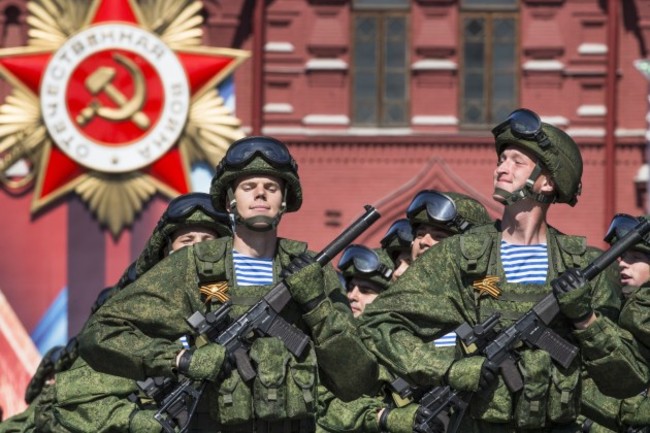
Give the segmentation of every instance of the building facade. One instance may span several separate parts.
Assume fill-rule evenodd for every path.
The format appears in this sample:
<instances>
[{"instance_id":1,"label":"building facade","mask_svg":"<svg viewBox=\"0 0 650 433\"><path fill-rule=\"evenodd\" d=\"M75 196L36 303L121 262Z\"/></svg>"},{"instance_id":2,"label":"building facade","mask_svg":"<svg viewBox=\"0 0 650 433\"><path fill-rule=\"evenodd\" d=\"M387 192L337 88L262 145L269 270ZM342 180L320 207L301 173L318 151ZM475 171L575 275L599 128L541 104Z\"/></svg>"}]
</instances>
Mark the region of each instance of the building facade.
<instances>
[{"instance_id":1,"label":"building facade","mask_svg":"<svg viewBox=\"0 0 650 433\"><path fill-rule=\"evenodd\" d=\"M416 191L428 188L466 193L481 201L496 219L501 213L500 205L493 201L491 175L497 160L490 129L516 107L527 107L539 113L543 120L565 129L580 145L584 161L583 190L575 209L561 204L551 208L550 223L566 233L585 235L590 245L604 247L602 237L614 213L646 214L648 81L634 63L647 57L650 44L650 0L306 0L203 0L203 45L249 50L252 56L233 72L235 111L245 133L272 135L287 142L298 163L305 199L301 211L284 217L280 235L308 241L314 251L326 244L362 212L365 204L374 204L384 216L357 241L375 248L391 222L400 217ZM79 331L99 290L114 283L139 252L168 201L158 196L146 204L130 227L115 237L99 224L78 197L67 195L33 216L30 212L31 185L21 188L0 190L3 250L0 254L0 291L24 328L18 334L28 333L42 352L51 342L46 336L53 326L66 326L68 336ZM28 38L28 1L0 0L0 44L3 48L24 46ZM11 91L7 82L1 82L2 96ZM65 322L53 318L64 309Z\"/></svg>"}]
</instances>

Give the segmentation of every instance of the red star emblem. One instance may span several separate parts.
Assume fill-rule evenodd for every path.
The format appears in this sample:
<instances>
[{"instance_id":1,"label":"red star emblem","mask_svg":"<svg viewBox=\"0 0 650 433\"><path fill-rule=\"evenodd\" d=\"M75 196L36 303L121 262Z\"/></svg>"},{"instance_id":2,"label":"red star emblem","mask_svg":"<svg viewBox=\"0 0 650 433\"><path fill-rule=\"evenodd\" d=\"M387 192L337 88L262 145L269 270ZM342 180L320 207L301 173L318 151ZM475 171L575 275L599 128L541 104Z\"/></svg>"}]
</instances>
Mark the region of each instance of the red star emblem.
<instances>
[{"instance_id":1,"label":"red star emblem","mask_svg":"<svg viewBox=\"0 0 650 433\"><path fill-rule=\"evenodd\" d=\"M64 104L48 103L46 97L58 87L56 77L64 68L52 67L54 61L66 60L66 55L59 50L30 47L0 50L0 72L14 87L41 100L41 112L50 140L46 141L37 171L36 188L32 208L34 212L52 201L77 188L90 173L110 180L127 178L135 172L146 177L158 190L171 197L190 191L190 160L176 139L163 153L131 170L125 168L113 169L123 163L127 168L135 156L107 157L106 169L81 162L74 154L83 155L85 147L69 148L64 128L73 129L87 143L96 143L109 154L120 152L143 137L152 127L159 126L151 145L137 149L138 155L146 155L169 133L170 125L158 125L162 123L174 123L177 118L161 119L161 113L165 107L174 107L170 90L177 85L163 71L157 76L151 60L161 56L168 50L177 60L188 96L188 106L207 92L211 91L247 57L247 53L239 50L204 47L169 48L136 35L129 37L131 43L149 51L148 57L117 49L104 49L76 64L70 72L60 97ZM134 0L95 0L89 8L83 30L103 25L131 26L148 33L141 11ZM65 111L58 105L65 105L67 124L48 118L56 111ZM90 35L82 42L92 45L95 35ZM82 49L72 43L69 50ZM138 73L129 75L130 70ZM177 129L185 126L174 125Z\"/></svg>"}]
</instances>

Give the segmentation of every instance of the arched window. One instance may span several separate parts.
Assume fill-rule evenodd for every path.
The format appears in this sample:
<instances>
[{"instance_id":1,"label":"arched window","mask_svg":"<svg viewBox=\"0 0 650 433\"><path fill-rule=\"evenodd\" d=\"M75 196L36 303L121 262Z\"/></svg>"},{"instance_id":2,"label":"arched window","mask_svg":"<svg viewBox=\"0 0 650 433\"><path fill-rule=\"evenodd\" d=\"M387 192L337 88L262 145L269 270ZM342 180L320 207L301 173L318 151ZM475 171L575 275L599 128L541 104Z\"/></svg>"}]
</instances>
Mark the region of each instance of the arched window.
<instances>
[{"instance_id":1,"label":"arched window","mask_svg":"<svg viewBox=\"0 0 650 433\"><path fill-rule=\"evenodd\" d=\"M353 4L352 25L352 33L351 104L352 123L356 126L381 127L407 126L409 117L408 93L409 85L408 55L409 51L408 37L409 33L409 24L408 15L410 7L409 0L354 0Z\"/></svg>"},{"instance_id":2,"label":"arched window","mask_svg":"<svg viewBox=\"0 0 650 433\"><path fill-rule=\"evenodd\" d=\"M491 125L506 117L518 104L519 73L517 48L518 44L518 0L463 0L461 4L460 24L461 44L460 118L462 127L483 127Z\"/></svg>"}]
</instances>

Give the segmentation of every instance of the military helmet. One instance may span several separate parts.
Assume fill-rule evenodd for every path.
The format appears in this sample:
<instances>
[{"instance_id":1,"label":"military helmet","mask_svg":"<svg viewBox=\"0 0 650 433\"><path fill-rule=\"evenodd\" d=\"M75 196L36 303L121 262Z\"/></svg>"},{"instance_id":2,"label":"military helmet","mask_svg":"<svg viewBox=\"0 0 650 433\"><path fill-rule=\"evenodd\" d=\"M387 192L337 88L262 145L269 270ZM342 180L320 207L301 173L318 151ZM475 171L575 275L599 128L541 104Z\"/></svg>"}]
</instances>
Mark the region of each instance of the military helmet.
<instances>
[{"instance_id":1,"label":"military helmet","mask_svg":"<svg viewBox=\"0 0 650 433\"><path fill-rule=\"evenodd\" d=\"M284 198L287 212L297 211L302 203L302 195L297 164L284 143L274 138L266 136L253 136L243 138L232 143L225 155L217 166L215 175L212 180L210 193L212 197L214 207L218 210L225 211L229 190L237 179L243 176L254 175L262 175L278 177L284 180L287 192Z\"/></svg>"},{"instance_id":2,"label":"military helmet","mask_svg":"<svg viewBox=\"0 0 650 433\"><path fill-rule=\"evenodd\" d=\"M337 266L346 284L353 278L358 278L373 282L377 285L380 290L384 290L389 287L394 266L389 257L379 249L374 250L359 244L351 244L343 252Z\"/></svg>"},{"instance_id":3,"label":"military helmet","mask_svg":"<svg viewBox=\"0 0 650 433\"><path fill-rule=\"evenodd\" d=\"M124 286L132 282L164 258L170 241L176 231L183 228L193 226L204 227L216 233L217 237L231 236L228 214L213 209L211 195L205 193L195 192L176 197L168 205L139 257L125 272L118 284Z\"/></svg>"},{"instance_id":4,"label":"military helmet","mask_svg":"<svg viewBox=\"0 0 650 433\"><path fill-rule=\"evenodd\" d=\"M448 192L444 193L433 190L423 190L417 193L407 209L407 217L413 227L422 224L432 225L454 234L462 233L473 226L486 224L492 222L486 209L480 202L469 196L455 192Z\"/></svg>"},{"instance_id":5,"label":"military helmet","mask_svg":"<svg viewBox=\"0 0 650 433\"><path fill-rule=\"evenodd\" d=\"M647 215L637 218L627 214L616 214L613 218L603 240L611 245L613 245L638 225L643 219L650 220L650 215ZM646 235L642 241L634 245L632 249L640 251L650 256L650 236Z\"/></svg>"},{"instance_id":6,"label":"military helmet","mask_svg":"<svg viewBox=\"0 0 650 433\"><path fill-rule=\"evenodd\" d=\"M408 251L410 252L413 239L413 231L410 221L406 218L402 218L393 222L380 242L382 251L394 262L399 254L404 251Z\"/></svg>"},{"instance_id":7,"label":"military helmet","mask_svg":"<svg viewBox=\"0 0 650 433\"><path fill-rule=\"evenodd\" d=\"M577 144L569 135L555 126L542 122L537 114L530 110L524 109L519 109L511 113L508 119L495 127L492 132L495 137L496 154L499 156L507 146L516 146L528 150L538 158L542 166L549 171L555 183L556 194L555 201L568 204L574 207L581 192L581 179L583 171L583 163L581 154Z\"/></svg>"}]
</instances>

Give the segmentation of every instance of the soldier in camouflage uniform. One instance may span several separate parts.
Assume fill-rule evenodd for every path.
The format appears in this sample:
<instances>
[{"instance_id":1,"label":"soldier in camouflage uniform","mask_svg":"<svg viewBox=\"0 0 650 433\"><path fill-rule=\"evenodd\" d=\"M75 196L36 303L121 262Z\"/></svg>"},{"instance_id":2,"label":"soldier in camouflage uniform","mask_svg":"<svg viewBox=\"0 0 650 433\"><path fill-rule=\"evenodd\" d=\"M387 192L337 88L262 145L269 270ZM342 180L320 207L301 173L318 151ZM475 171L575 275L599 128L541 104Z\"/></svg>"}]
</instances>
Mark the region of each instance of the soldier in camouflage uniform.
<instances>
[{"instance_id":1,"label":"soldier in camouflage uniform","mask_svg":"<svg viewBox=\"0 0 650 433\"><path fill-rule=\"evenodd\" d=\"M590 378L583 384L582 412L587 418L584 422L583 430L591 432L612 431L628 432L639 431L644 428L650 429L650 400L647 396L648 392L647 385L643 386L643 391L639 394L622 400L602 394L596 383L602 384L604 389L620 395L634 393L634 388L622 390L612 388L612 381L594 376L594 380ZM624 305L621 311L621 320L636 310L637 318L647 300L643 293L647 293L644 288L650 286L650 244L644 241L636 244L619 258L619 266L620 280L623 285L622 292ZM623 214L616 215L604 240L612 246L631 228L637 224L639 219ZM595 324L595 329L604 328L608 330L607 335L617 335L614 326L607 318L594 315L589 323L576 333L590 344L586 356L593 355L593 337L598 341L602 336L588 336L584 330ZM626 371L612 375L615 381L624 380ZM626 301L633 298L632 308L628 311ZM594 360L587 358L592 370L599 367L593 367ZM609 345L605 350L611 352L614 346ZM643 370L643 364L641 368L629 369L627 371ZM602 368L594 373L604 372ZM633 347L623 344L625 348ZM605 357L605 367L608 359ZM638 342L642 347L644 343ZM623 386L629 386L628 382ZM600 362L604 359L599 357Z\"/></svg>"},{"instance_id":2,"label":"soldier in camouflage uniform","mask_svg":"<svg viewBox=\"0 0 650 433\"><path fill-rule=\"evenodd\" d=\"M443 193L431 190L424 190L417 193L407 210L407 219L398 220L392 224L381 241L381 249L377 252L381 262L363 258L368 256L361 251L357 260L345 260L345 253L341 259L338 266L345 280L349 299L356 318L363 313L365 305L370 304L381 293L389 287L388 272L380 272L391 267L391 262L386 259L392 259L394 265L393 282L399 263L402 267L400 276L409 265L397 262L399 255L403 253L416 259L427 249L437 244L440 240L465 231L472 226L484 224L491 221L485 207L473 198L455 192ZM398 405L393 399L391 392L382 391L378 397L367 396L345 404L328 393L321 396L324 412L318 422L320 430L332 432L412 432L414 425L421 424L420 420L427 414L425 409L414 403L405 404L400 401ZM360 295L354 283L360 283L367 293L364 303L354 312L357 299ZM386 369L380 368L380 378L384 384L388 385L395 379ZM431 426L429 431L442 431L444 420L437 425ZM448 345L449 339L441 340L435 344ZM366 247L357 247L346 250L352 252ZM373 286L379 288L373 293L369 289ZM452 357L453 351L447 348L448 355ZM364 273L359 267L366 268Z\"/></svg>"},{"instance_id":3,"label":"soldier in camouflage uniform","mask_svg":"<svg viewBox=\"0 0 650 433\"><path fill-rule=\"evenodd\" d=\"M381 241L381 248L376 252L383 255L393 263L393 268L392 281L394 281L402 275L411 264L411 247L413 240L413 230L408 218L401 218L392 223Z\"/></svg>"},{"instance_id":4,"label":"soldier in camouflage uniform","mask_svg":"<svg viewBox=\"0 0 650 433\"><path fill-rule=\"evenodd\" d=\"M376 361L359 339L348 304L341 291L337 275L331 266L322 269L318 263L309 263L306 243L278 238L277 227L283 213L297 211L302 204L302 193L296 164L283 143L270 137L248 137L233 143L220 163L212 182L211 194L215 208L229 212L235 237L205 242L175 253L110 300L92 317L80 339L80 353L97 370L141 380L151 376L177 377L181 374L191 379L208 383L191 428L195 431L308 431L313 428L317 385L321 379L338 395L350 400L376 385L377 372ZM253 339L249 354L256 367L256 377L245 383L236 369L231 369L224 346L212 342L185 351L176 341L179 337L193 332L185 319L197 311L204 313L218 309L227 298L232 304L231 317L240 316L278 281L283 268L292 270L285 281L295 302L288 305L283 314L286 319L311 335L313 342L306 355L298 358L291 354L278 338L261 337ZM234 263L255 263L270 271L263 273L262 283L247 285L255 279L236 267ZM345 360L354 363L356 370L341 368Z\"/></svg>"},{"instance_id":5,"label":"soldier in camouflage uniform","mask_svg":"<svg viewBox=\"0 0 650 433\"><path fill-rule=\"evenodd\" d=\"M0 424L0 433L31 432L38 426L38 431L45 432L94 431L156 432L160 430L160 425L151 419L152 413L146 410L142 415L134 403L126 400L128 394L137 390L134 381L94 371L77 354L77 340L73 337L66 346L55 347L46 353L26 391L26 401L29 405L27 410ZM117 284L103 290L92 308L94 312L111 296L155 265L171 252L189 244L230 234L227 215L214 210L208 193L190 193L176 198L170 202L139 257L125 272ZM115 394L104 397L108 393Z\"/></svg>"},{"instance_id":6,"label":"soldier in camouflage uniform","mask_svg":"<svg viewBox=\"0 0 650 433\"><path fill-rule=\"evenodd\" d=\"M495 312L501 312L501 326L505 328L551 291L549 282L570 268L586 266L599 252L586 247L585 238L564 235L546 223L546 217L550 204L556 202L574 205L581 188L582 159L577 145L567 134L555 127L541 122L535 113L521 108L493 130L498 160L494 175L494 199L504 205L502 219L493 224L474 227L463 234L446 239L435 248L429 249L391 288L376 299L363 313L361 329L368 346L391 372L419 386L449 385L456 390L474 393L467 414L462 420L461 432L576 431L580 399L580 369L579 358L567 369L555 364L547 352L523 346L516 349L519 369L523 376L524 389L514 395L508 391L495 365L482 356L460 357L453 361L440 356L440 351L430 342L466 322L473 325L483 321ZM616 317L620 302L610 289L615 283L612 267L584 288L590 292L593 308L603 314ZM548 263L534 279L528 277L517 282L515 269L501 260L505 251L535 245L534 249L525 248L534 256L547 257ZM573 310L559 297L559 304L565 316L552 320L551 327L562 336L571 339L572 320L582 320L584 311Z\"/></svg>"}]
</instances>

